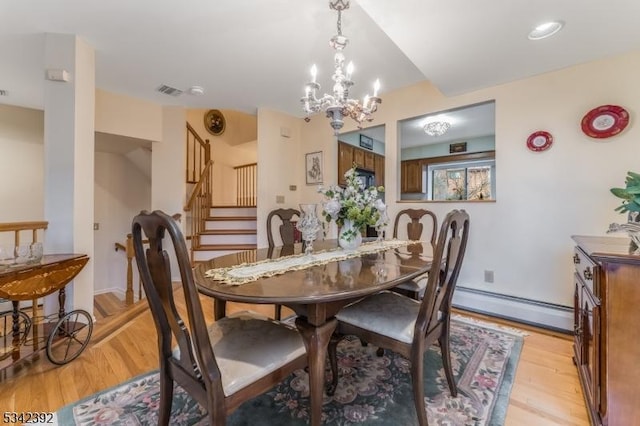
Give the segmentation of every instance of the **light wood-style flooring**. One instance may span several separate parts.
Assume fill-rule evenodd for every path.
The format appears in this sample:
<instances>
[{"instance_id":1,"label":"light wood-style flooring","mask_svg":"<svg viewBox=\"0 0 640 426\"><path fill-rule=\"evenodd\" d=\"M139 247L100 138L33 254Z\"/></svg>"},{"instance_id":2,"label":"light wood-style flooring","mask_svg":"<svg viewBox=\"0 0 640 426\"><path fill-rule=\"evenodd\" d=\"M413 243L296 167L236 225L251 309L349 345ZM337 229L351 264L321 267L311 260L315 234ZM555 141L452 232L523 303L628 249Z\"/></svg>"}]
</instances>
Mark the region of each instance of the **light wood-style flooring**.
<instances>
[{"instance_id":1,"label":"light wood-style flooring","mask_svg":"<svg viewBox=\"0 0 640 426\"><path fill-rule=\"evenodd\" d=\"M20 369L6 369L0 373L0 406L3 411L26 412L45 412L54 411L79 399L154 369L158 367L156 334L154 325L145 300L125 309L113 295L98 295L96 299L95 314L97 318L91 342L80 357L66 365L57 367L47 361L45 354L38 354L23 362ZM527 332L512 391L505 424L512 426L527 426L564 425L587 426L589 422L576 369L572 361L572 342L569 336L545 331L476 315L480 319L493 321L523 329ZM254 305L228 304L229 312L249 308L273 316L273 307L269 305L258 306ZM206 309L211 300L202 299L207 315L212 315L212 309ZM283 316L292 313L283 307Z\"/></svg>"}]
</instances>

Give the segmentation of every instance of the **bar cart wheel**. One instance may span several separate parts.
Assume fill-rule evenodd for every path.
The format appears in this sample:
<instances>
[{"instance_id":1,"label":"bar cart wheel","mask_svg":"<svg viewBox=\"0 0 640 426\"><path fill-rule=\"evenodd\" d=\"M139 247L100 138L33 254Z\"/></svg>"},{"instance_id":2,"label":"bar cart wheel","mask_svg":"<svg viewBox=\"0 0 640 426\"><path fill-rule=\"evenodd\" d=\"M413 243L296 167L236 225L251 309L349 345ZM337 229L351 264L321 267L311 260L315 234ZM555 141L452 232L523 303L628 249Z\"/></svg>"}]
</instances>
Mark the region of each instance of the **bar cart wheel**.
<instances>
[{"instance_id":1,"label":"bar cart wheel","mask_svg":"<svg viewBox=\"0 0 640 426\"><path fill-rule=\"evenodd\" d=\"M73 360L79 356L88 344L93 330L93 321L91 316L86 310L74 310L61 317L51 331L47 340L46 351L47 358L53 363L59 365L63 365Z\"/></svg>"}]
</instances>

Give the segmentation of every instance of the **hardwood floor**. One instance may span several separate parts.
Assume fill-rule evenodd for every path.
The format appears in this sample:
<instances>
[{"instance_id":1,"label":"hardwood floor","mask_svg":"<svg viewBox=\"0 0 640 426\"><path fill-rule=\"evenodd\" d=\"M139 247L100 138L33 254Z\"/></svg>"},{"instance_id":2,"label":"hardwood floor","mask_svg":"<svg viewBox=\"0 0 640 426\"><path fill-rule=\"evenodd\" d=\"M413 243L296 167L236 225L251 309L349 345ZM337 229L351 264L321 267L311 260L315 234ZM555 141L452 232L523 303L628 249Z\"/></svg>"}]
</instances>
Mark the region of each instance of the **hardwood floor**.
<instances>
[{"instance_id":1,"label":"hardwood floor","mask_svg":"<svg viewBox=\"0 0 640 426\"><path fill-rule=\"evenodd\" d=\"M99 319L95 325L91 343L77 359L66 365L57 367L50 363L42 353L33 356L18 370L5 370L0 375L0 407L5 411L23 412L27 411L38 412L56 411L63 406L101 390L115 385L137 375L157 368L157 345L155 328L145 300L124 310L110 295L98 295L96 299L96 315ZM491 318L474 315L478 319L491 321L523 329L527 332L512 391L505 424L511 426L529 426L564 425L587 426L589 422L576 369L572 361L572 342L570 337ZM249 308L273 316L273 305L258 306L232 303L227 307L230 312ZM202 299L206 315L212 315L210 299ZM283 308L283 317L292 313L287 308Z\"/></svg>"}]
</instances>

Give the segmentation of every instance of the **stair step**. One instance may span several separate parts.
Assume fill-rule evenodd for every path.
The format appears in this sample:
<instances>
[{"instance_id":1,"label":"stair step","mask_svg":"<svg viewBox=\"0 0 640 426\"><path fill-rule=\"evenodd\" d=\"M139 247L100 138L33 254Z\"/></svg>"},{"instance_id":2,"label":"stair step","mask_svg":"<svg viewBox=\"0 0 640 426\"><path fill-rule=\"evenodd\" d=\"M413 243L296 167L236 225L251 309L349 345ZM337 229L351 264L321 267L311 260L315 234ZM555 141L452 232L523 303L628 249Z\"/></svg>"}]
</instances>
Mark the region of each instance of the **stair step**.
<instances>
[{"instance_id":1,"label":"stair step","mask_svg":"<svg viewBox=\"0 0 640 426\"><path fill-rule=\"evenodd\" d=\"M210 216L205 220L210 221L241 221L239 220L246 221L256 221L258 217L254 216Z\"/></svg>"},{"instance_id":2,"label":"stair step","mask_svg":"<svg viewBox=\"0 0 640 426\"><path fill-rule=\"evenodd\" d=\"M215 206L209 209L209 216L214 217L234 216L247 217L252 217L256 216L257 212L257 207L233 206L225 206L215 207Z\"/></svg>"},{"instance_id":3,"label":"stair step","mask_svg":"<svg viewBox=\"0 0 640 426\"><path fill-rule=\"evenodd\" d=\"M199 234L204 235L255 235L257 231L254 229L206 229Z\"/></svg>"},{"instance_id":4,"label":"stair step","mask_svg":"<svg viewBox=\"0 0 640 426\"><path fill-rule=\"evenodd\" d=\"M211 231L235 230L250 230L255 232L257 226L257 222L254 217L253 220L239 218L241 219L225 220L214 220L208 219L205 224L205 232Z\"/></svg>"},{"instance_id":5,"label":"stair step","mask_svg":"<svg viewBox=\"0 0 640 426\"><path fill-rule=\"evenodd\" d=\"M246 244L255 245L257 242L257 235L255 229L243 230L231 229L233 230L208 230L200 234L200 241L201 245L224 245L234 244L248 245Z\"/></svg>"},{"instance_id":6,"label":"stair step","mask_svg":"<svg viewBox=\"0 0 640 426\"><path fill-rule=\"evenodd\" d=\"M258 206L252 206L246 205L248 206L227 205L216 205L211 207L211 208L216 209L229 209L248 208L255 208Z\"/></svg>"},{"instance_id":7,"label":"stair step","mask_svg":"<svg viewBox=\"0 0 640 426\"><path fill-rule=\"evenodd\" d=\"M229 250L239 250L237 251L246 250L252 250L257 248L256 244L209 244L207 245L202 245L199 247L194 249L194 251L208 251Z\"/></svg>"}]
</instances>

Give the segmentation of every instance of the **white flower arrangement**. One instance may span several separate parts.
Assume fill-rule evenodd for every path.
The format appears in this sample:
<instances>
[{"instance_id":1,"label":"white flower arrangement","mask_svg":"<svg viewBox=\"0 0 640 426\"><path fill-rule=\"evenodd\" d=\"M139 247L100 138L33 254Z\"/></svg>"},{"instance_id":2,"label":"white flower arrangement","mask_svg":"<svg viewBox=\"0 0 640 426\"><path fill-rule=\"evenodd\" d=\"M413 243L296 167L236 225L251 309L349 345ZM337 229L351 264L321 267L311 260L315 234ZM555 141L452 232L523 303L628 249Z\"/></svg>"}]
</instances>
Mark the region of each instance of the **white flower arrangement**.
<instances>
[{"instance_id":1,"label":"white flower arrangement","mask_svg":"<svg viewBox=\"0 0 640 426\"><path fill-rule=\"evenodd\" d=\"M338 227L344 226L346 220L350 220L354 227L353 233L362 231L367 225L379 227L387 225L388 217L386 213L386 205L377 195L385 190L383 186L365 188L364 184L358 177L355 165L344 174L347 185L343 188L336 185L330 186L327 190L321 187L317 190L327 199L323 205L322 215L328 223L335 221Z\"/></svg>"}]
</instances>

